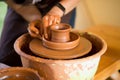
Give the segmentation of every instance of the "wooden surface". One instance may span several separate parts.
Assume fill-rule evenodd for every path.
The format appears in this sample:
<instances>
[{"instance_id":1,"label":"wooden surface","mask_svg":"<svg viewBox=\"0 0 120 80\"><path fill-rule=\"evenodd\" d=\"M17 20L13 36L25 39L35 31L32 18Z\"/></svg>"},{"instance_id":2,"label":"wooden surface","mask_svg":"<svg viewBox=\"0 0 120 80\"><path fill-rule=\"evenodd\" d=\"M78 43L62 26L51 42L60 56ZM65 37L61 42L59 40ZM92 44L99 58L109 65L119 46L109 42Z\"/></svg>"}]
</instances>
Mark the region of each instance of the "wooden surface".
<instances>
[{"instance_id":1,"label":"wooden surface","mask_svg":"<svg viewBox=\"0 0 120 80\"><path fill-rule=\"evenodd\" d=\"M102 25L98 25L100 26L96 26L90 27L84 31L88 31L96 34L102 37L107 43L108 47L106 53L103 55L102 55L98 69L96 74L94 80L104 80L116 71L120 70L120 26L118 27L114 26Z\"/></svg>"}]
</instances>

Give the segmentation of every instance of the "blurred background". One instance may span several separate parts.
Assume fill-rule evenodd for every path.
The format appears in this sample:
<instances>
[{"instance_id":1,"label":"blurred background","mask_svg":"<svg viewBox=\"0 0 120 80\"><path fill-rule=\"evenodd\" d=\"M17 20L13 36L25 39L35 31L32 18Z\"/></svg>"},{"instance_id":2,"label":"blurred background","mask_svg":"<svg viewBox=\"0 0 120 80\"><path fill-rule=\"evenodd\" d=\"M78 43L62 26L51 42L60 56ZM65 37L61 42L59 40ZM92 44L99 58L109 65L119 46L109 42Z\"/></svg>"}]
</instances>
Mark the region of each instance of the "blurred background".
<instances>
[{"instance_id":1,"label":"blurred background","mask_svg":"<svg viewBox=\"0 0 120 80\"><path fill-rule=\"evenodd\" d=\"M4 18L6 14L7 8L7 6L4 2L0 1L0 36L1 34L2 28L3 26Z\"/></svg>"},{"instance_id":2,"label":"blurred background","mask_svg":"<svg viewBox=\"0 0 120 80\"><path fill-rule=\"evenodd\" d=\"M120 0L81 0L77 8L77 15L76 20L75 24L76 23L75 27L78 29L85 29L87 27L97 25L103 24L107 25L120 27Z\"/></svg>"}]
</instances>

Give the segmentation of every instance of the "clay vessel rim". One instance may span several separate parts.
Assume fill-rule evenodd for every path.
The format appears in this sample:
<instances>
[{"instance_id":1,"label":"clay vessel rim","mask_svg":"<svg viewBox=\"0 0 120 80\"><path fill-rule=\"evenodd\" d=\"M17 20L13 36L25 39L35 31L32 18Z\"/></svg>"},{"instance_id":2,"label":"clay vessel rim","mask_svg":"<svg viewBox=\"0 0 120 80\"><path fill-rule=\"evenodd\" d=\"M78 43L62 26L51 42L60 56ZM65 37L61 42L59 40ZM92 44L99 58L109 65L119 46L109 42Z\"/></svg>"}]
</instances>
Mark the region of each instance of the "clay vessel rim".
<instances>
[{"instance_id":1,"label":"clay vessel rim","mask_svg":"<svg viewBox=\"0 0 120 80\"><path fill-rule=\"evenodd\" d=\"M9 68L4 68L0 69L0 73L3 73L5 71L9 71L7 72L17 70L18 71L22 70L22 71L26 70L25 71L37 73L37 71L30 68L22 67L7 67Z\"/></svg>"},{"instance_id":2,"label":"clay vessel rim","mask_svg":"<svg viewBox=\"0 0 120 80\"><path fill-rule=\"evenodd\" d=\"M63 61L68 63L68 60L57 60L47 59L42 58L33 56L31 55L29 55L24 52L19 48L19 43L20 45L19 41L24 38L25 40L28 35L29 37L29 33L26 33L22 35L15 41L14 46L15 51L21 56L26 57L24 58L28 58L28 59L33 61L33 60L37 62L43 62L48 63L52 63L54 62L52 61L61 63L61 61L63 62ZM96 37L102 41L103 45L103 48L102 46L101 50L94 54L90 56L82 58L74 59L69 60L71 64L72 61L73 63L77 61L76 60L79 62L81 62L85 61L90 60L94 57L96 57L100 56L105 53L105 52L107 49L107 45L105 41L106 40L102 40L104 39L99 36L91 32L82 32L82 34L87 33L88 35L92 35L92 36Z\"/></svg>"},{"instance_id":3,"label":"clay vessel rim","mask_svg":"<svg viewBox=\"0 0 120 80\"><path fill-rule=\"evenodd\" d=\"M51 30L53 31L62 32L70 30L69 31L71 30L71 26L69 24L61 23L59 24L55 24L50 27ZM67 28L63 29L55 29L54 25L55 26L59 26L60 25L67 25Z\"/></svg>"},{"instance_id":4,"label":"clay vessel rim","mask_svg":"<svg viewBox=\"0 0 120 80\"><path fill-rule=\"evenodd\" d=\"M13 75L14 76L16 74L22 75L25 74L24 76L30 76L32 72L33 75L34 73L34 76L38 77L40 80L40 77L37 71L30 68L20 67L10 67L6 68L0 69L0 77L2 77L7 76L5 77L9 76L8 77ZM11 73L12 71L12 74L9 74L9 71ZM27 74L24 73L28 72L27 73ZM6 75L5 76L5 74L6 74Z\"/></svg>"},{"instance_id":5,"label":"clay vessel rim","mask_svg":"<svg viewBox=\"0 0 120 80\"><path fill-rule=\"evenodd\" d=\"M50 29L56 32L64 32L69 30L70 32L71 29L59 30L61 29Z\"/></svg>"},{"instance_id":6,"label":"clay vessel rim","mask_svg":"<svg viewBox=\"0 0 120 80\"><path fill-rule=\"evenodd\" d=\"M59 29L51 29L52 31L61 32L70 31L72 29L69 28L67 29L61 29L63 30Z\"/></svg>"}]
</instances>

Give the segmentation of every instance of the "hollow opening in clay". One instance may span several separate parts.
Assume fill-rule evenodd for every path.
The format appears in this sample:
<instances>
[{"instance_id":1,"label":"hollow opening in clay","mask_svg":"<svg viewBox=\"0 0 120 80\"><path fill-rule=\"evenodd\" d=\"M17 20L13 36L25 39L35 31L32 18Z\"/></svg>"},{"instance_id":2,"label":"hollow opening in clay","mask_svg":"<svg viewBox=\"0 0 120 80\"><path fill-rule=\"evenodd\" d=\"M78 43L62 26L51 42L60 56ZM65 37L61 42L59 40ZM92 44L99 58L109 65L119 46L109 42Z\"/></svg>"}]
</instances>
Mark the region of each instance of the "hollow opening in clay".
<instances>
[{"instance_id":1,"label":"hollow opening in clay","mask_svg":"<svg viewBox=\"0 0 120 80\"><path fill-rule=\"evenodd\" d=\"M87 54L83 56L75 58L74 59L78 59L83 58L94 55L95 54L99 52L100 50L101 52L101 50L104 46L103 45L105 44L102 40L97 37L95 36L97 35L90 34L86 32L84 33L80 33L80 36L85 38L89 40L92 44L92 50ZM18 42L22 44L19 44L19 46L20 50L26 54L36 57L40 57L36 55L29 49L29 44L32 39L30 36L31 35L26 34L28 35L24 35L24 37L22 37L22 39ZM74 58L70 59L68 60L72 60ZM103 54L102 52L101 56ZM45 59L47 59L46 57ZM43 58L43 57L42 56L42 58Z\"/></svg>"},{"instance_id":2,"label":"hollow opening in clay","mask_svg":"<svg viewBox=\"0 0 120 80\"><path fill-rule=\"evenodd\" d=\"M58 24L54 25L50 28L53 30L63 30L70 29L70 25L64 24Z\"/></svg>"}]
</instances>

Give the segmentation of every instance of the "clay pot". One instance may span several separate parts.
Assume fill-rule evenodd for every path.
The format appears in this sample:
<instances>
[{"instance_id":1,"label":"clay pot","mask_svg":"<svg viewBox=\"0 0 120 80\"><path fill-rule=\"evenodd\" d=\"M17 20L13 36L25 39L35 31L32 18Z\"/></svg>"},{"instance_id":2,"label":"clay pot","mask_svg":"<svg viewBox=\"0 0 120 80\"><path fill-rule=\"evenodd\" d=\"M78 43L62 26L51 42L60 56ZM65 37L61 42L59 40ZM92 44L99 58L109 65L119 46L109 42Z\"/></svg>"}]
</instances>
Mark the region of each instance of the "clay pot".
<instances>
[{"instance_id":1,"label":"clay pot","mask_svg":"<svg viewBox=\"0 0 120 80\"><path fill-rule=\"evenodd\" d=\"M61 23L60 24L56 24L51 26L50 28L51 34L51 41L56 42L66 42L70 40L70 34L71 26L69 24Z\"/></svg>"},{"instance_id":2,"label":"clay pot","mask_svg":"<svg viewBox=\"0 0 120 80\"><path fill-rule=\"evenodd\" d=\"M38 71L36 71L32 69L27 68L15 67L12 67L10 68L1 69L0 72L0 80L41 80L37 72Z\"/></svg>"},{"instance_id":3,"label":"clay pot","mask_svg":"<svg viewBox=\"0 0 120 80\"><path fill-rule=\"evenodd\" d=\"M67 38L65 39L66 36L62 36L62 34L61 35L59 33L55 35L52 35L52 36L57 36L57 37L60 37L61 36L64 37L64 39L61 39L61 38L57 39L52 38L52 40L47 40L47 39L43 38L43 44L46 47L50 48L50 49L54 49L54 50L69 50L75 48L80 43L80 37L79 37L79 34L72 33L73 32L69 33L70 35L69 35L69 38L68 38L68 35ZM65 34L67 34L65 33ZM64 34L64 33L63 33ZM67 38L68 38L68 39ZM69 40L70 39L70 40Z\"/></svg>"},{"instance_id":4,"label":"clay pot","mask_svg":"<svg viewBox=\"0 0 120 80\"><path fill-rule=\"evenodd\" d=\"M71 26L69 24L63 23L59 23L61 24L55 24L51 26L50 27L49 39L46 39L44 36L42 39L43 45L48 48L58 50L66 50L74 48L75 48L78 44L79 46L80 40L79 34L71 32L70 33L71 29ZM39 44L38 42L37 44Z\"/></svg>"},{"instance_id":5,"label":"clay pot","mask_svg":"<svg viewBox=\"0 0 120 80\"><path fill-rule=\"evenodd\" d=\"M46 80L93 80L95 74L97 70L100 58L105 52L107 48L106 42L100 37L97 35L90 33L86 33L80 33L80 37L81 36L89 40L92 44L92 50L87 54L81 57L76 58L67 60L61 60L51 59L40 57L37 56L32 53L29 48L29 43L32 39L29 34L25 34L18 38L15 43L14 46L15 49L17 53L21 56L21 61L22 59L23 66L32 68L37 70L40 76L44 78Z\"/></svg>"}]
</instances>

